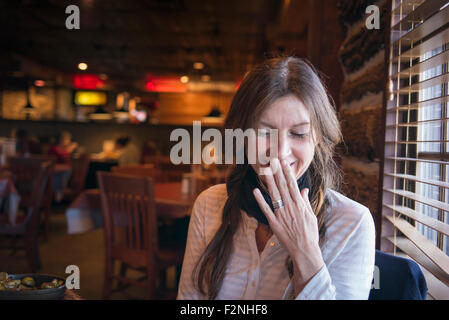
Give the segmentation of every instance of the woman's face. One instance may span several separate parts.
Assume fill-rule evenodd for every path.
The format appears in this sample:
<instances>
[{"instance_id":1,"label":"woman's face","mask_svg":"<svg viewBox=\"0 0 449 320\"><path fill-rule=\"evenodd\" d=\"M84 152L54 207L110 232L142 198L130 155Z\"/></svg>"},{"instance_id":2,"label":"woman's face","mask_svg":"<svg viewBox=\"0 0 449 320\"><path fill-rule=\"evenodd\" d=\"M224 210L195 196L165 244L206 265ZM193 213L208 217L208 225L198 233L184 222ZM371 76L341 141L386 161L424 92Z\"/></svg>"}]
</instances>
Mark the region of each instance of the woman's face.
<instances>
[{"instance_id":1,"label":"woman's face","mask_svg":"<svg viewBox=\"0 0 449 320\"><path fill-rule=\"evenodd\" d=\"M311 127L309 113L304 105L299 99L292 95L287 95L277 100L263 112L256 126L257 152L257 164L251 164L254 170L260 175L264 168L268 168L270 164L261 164L260 160L264 154L270 157L270 161L275 155L276 151L269 149L277 146L270 146L270 129L277 129L278 133L277 149L277 158L281 161L285 160L291 167L297 179L306 171L313 159L316 143L315 135ZM262 174L260 179L265 180Z\"/></svg>"}]
</instances>

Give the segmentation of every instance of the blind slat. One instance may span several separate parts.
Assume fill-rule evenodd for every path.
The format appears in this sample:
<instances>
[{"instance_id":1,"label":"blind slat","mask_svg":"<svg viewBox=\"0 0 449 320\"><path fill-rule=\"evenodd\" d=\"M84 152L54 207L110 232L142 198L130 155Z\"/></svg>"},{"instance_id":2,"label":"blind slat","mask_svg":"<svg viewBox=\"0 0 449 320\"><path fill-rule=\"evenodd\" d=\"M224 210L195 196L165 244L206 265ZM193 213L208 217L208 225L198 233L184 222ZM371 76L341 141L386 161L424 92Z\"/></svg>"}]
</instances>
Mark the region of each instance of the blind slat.
<instances>
[{"instance_id":1,"label":"blind slat","mask_svg":"<svg viewBox=\"0 0 449 320\"><path fill-rule=\"evenodd\" d=\"M447 3L447 0L434 0L430 1L425 1L408 14L407 16L400 20L397 24L392 27L393 30L400 30L398 29L406 30L410 29L413 23L419 22L427 18L435 12L439 10L443 5Z\"/></svg>"},{"instance_id":2,"label":"blind slat","mask_svg":"<svg viewBox=\"0 0 449 320\"><path fill-rule=\"evenodd\" d=\"M397 247L401 250L405 252L410 258L414 260L420 265L434 275L438 280L442 282L446 285L449 285L449 274L446 273L438 266L424 254L422 254L422 251L414 245L412 241L404 237L388 237L387 239L391 242Z\"/></svg>"},{"instance_id":3,"label":"blind slat","mask_svg":"<svg viewBox=\"0 0 449 320\"><path fill-rule=\"evenodd\" d=\"M430 199L412 192L401 190L386 189L384 188L383 190L397 195L405 197L409 199L417 201L435 208L443 210L447 212L449 212L449 204L436 200Z\"/></svg>"},{"instance_id":4,"label":"blind slat","mask_svg":"<svg viewBox=\"0 0 449 320\"><path fill-rule=\"evenodd\" d=\"M414 122L402 123L390 124L386 126L387 128L402 127L415 127L424 124L432 123L436 122L440 122L449 121L449 118L442 118L438 119L435 119L418 121Z\"/></svg>"},{"instance_id":5,"label":"blind slat","mask_svg":"<svg viewBox=\"0 0 449 320\"><path fill-rule=\"evenodd\" d=\"M409 86L406 86L398 90L391 92L394 94L404 94L412 92L415 92L438 85L442 83L449 82L449 72L446 72L446 73L433 77L424 81L413 84Z\"/></svg>"},{"instance_id":6,"label":"blind slat","mask_svg":"<svg viewBox=\"0 0 449 320\"><path fill-rule=\"evenodd\" d=\"M422 162L435 164L444 165L449 165L449 163L445 161L432 160L416 158L398 157L387 157L384 159L388 160L399 161L403 161Z\"/></svg>"},{"instance_id":7,"label":"blind slat","mask_svg":"<svg viewBox=\"0 0 449 320\"><path fill-rule=\"evenodd\" d=\"M407 15L412 11L414 7L416 7L420 5L425 1L423 0L404 0L400 2L399 3L399 4L395 6L395 7L392 11L392 13L397 15L400 14L402 8L402 11L403 15Z\"/></svg>"},{"instance_id":8,"label":"blind slat","mask_svg":"<svg viewBox=\"0 0 449 320\"><path fill-rule=\"evenodd\" d=\"M426 279L427 289L427 293L432 299L437 300L447 300L447 297L449 297L449 287L438 279L431 273L424 268L421 268L422 271Z\"/></svg>"},{"instance_id":9,"label":"blind slat","mask_svg":"<svg viewBox=\"0 0 449 320\"><path fill-rule=\"evenodd\" d=\"M444 188L449 188L449 184L448 182L433 180L422 178L416 176L403 174L385 173L385 175L386 175L397 178L405 179L407 180L414 181L431 185Z\"/></svg>"},{"instance_id":10,"label":"blind slat","mask_svg":"<svg viewBox=\"0 0 449 320\"><path fill-rule=\"evenodd\" d=\"M449 224L447 224L438 220L425 215L410 208L401 206L383 205L398 213L404 215L417 221L433 229L445 234L445 235L449 236Z\"/></svg>"},{"instance_id":11,"label":"blind slat","mask_svg":"<svg viewBox=\"0 0 449 320\"><path fill-rule=\"evenodd\" d=\"M414 245L424 253L427 257L447 274L449 274L449 257L438 248L431 242L420 233L411 225L403 219L397 218L396 219L390 216L385 216L386 219L392 223L394 227L401 231Z\"/></svg>"},{"instance_id":12,"label":"blind slat","mask_svg":"<svg viewBox=\"0 0 449 320\"><path fill-rule=\"evenodd\" d=\"M421 39L427 36L442 26L440 21L445 21L449 19L449 7L447 7L439 11L428 19L414 28L409 32L405 34L400 38L393 43L393 46L397 46L401 43L407 43L415 41L418 39ZM448 2L447 1L442 2Z\"/></svg>"},{"instance_id":13,"label":"blind slat","mask_svg":"<svg viewBox=\"0 0 449 320\"><path fill-rule=\"evenodd\" d=\"M449 286L445 284L424 268L421 268L425 277L427 286L428 288L428 295L434 299L437 300L447 300L449 296Z\"/></svg>"},{"instance_id":14,"label":"blind slat","mask_svg":"<svg viewBox=\"0 0 449 320\"><path fill-rule=\"evenodd\" d=\"M394 141L388 140L390 141L385 141L385 143L390 144L409 144L426 143L444 143L449 142L449 140L420 140L404 141L400 140Z\"/></svg>"},{"instance_id":15,"label":"blind slat","mask_svg":"<svg viewBox=\"0 0 449 320\"><path fill-rule=\"evenodd\" d=\"M394 79L398 77L398 74L402 78L407 78L411 75L416 75L421 73L425 71L436 67L445 63L449 60L449 50L446 50L432 57L414 65L412 67L404 69L397 73L391 74L390 78L394 78ZM449 11L449 6L448 9Z\"/></svg>"},{"instance_id":16,"label":"blind slat","mask_svg":"<svg viewBox=\"0 0 449 320\"><path fill-rule=\"evenodd\" d=\"M388 107L387 112L395 112L398 110L418 109L423 107L430 106L438 105L444 103L449 102L449 94L444 96L430 99L410 104L405 104L398 107L389 108Z\"/></svg>"},{"instance_id":17,"label":"blind slat","mask_svg":"<svg viewBox=\"0 0 449 320\"><path fill-rule=\"evenodd\" d=\"M436 277L417 261L415 260L418 264L422 271L424 275L428 289L428 298L439 300L447 300L447 297L449 297L449 286L447 285ZM396 252L396 256L405 257L403 258L414 259L405 253ZM422 257L427 258L423 255L421 254Z\"/></svg>"},{"instance_id":18,"label":"blind slat","mask_svg":"<svg viewBox=\"0 0 449 320\"><path fill-rule=\"evenodd\" d=\"M449 37L449 29L444 29L435 36L430 38L429 39L410 49L398 56L398 55L394 57L393 62L398 62L400 58L400 60L404 62L408 62L412 58L418 58L426 52L430 51L442 45L448 41Z\"/></svg>"}]
</instances>

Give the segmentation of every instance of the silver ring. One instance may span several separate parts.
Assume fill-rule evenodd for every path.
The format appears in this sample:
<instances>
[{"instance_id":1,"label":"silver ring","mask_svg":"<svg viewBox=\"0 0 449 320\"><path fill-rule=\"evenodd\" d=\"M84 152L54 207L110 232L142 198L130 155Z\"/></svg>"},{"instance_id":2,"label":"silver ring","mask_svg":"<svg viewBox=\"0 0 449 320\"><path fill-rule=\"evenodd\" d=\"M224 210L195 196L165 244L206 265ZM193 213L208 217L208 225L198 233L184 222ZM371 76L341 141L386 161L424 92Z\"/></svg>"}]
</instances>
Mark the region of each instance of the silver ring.
<instances>
[{"instance_id":1,"label":"silver ring","mask_svg":"<svg viewBox=\"0 0 449 320\"><path fill-rule=\"evenodd\" d=\"M283 201L282 199L278 199L278 200L273 201L273 207L275 210L278 209L282 208L284 205Z\"/></svg>"}]
</instances>

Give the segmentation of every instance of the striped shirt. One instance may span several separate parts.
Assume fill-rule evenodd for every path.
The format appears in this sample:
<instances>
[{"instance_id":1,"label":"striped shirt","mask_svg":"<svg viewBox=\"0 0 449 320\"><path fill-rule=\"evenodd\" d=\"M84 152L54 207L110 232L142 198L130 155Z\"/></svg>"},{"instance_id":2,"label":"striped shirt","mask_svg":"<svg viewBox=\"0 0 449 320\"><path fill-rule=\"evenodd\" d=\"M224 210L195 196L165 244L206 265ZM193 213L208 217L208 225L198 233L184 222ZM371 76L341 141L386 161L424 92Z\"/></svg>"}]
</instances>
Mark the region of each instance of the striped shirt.
<instances>
[{"instance_id":1,"label":"striped shirt","mask_svg":"<svg viewBox=\"0 0 449 320\"><path fill-rule=\"evenodd\" d=\"M232 300L249 299L253 300L296 299L368 299L373 277L375 249L375 232L373 220L368 208L330 189L328 194L330 203L325 220L326 230L325 238L320 247L325 264L319 272L311 279L297 296L294 295L293 286L286 264L288 253L280 244L274 233L260 254L257 248L255 234L259 222L242 211L243 222L234 236L233 251L227 266L222 286L216 299ZM196 263L220 226L223 209L227 196L225 183L211 187L200 194L195 202L192 212L177 299L208 299L193 287L192 273Z\"/></svg>"}]
</instances>

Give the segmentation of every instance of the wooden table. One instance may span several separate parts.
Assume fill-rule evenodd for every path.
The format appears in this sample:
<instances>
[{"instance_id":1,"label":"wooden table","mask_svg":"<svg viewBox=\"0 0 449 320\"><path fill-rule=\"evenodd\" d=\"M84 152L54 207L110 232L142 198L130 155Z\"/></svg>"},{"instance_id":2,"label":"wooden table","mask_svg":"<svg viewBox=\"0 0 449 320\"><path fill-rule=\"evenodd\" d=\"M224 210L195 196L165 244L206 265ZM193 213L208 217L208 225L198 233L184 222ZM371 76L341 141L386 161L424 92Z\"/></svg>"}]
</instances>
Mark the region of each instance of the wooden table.
<instances>
[{"instance_id":1,"label":"wooden table","mask_svg":"<svg viewBox=\"0 0 449 320\"><path fill-rule=\"evenodd\" d=\"M75 199L67 210L66 213L68 228L68 233L79 233L89 231L101 227L101 199L99 189L88 189ZM189 195L181 192L181 182L175 182L173 183L158 183L154 185L156 212L158 216L175 219L190 216L192 207L196 199L197 195Z\"/></svg>"},{"instance_id":2,"label":"wooden table","mask_svg":"<svg viewBox=\"0 0 449 320\"><path fill-rule=\"evenodd\" d=\"M180 206L191 206L196 199L196 195L191 195L183 193L181 189L182 183L180 182L171 182L167 183L157 183L154 185L155 199L156 203L161 204L168 204Z\"/></svg>"}]
</instances>

